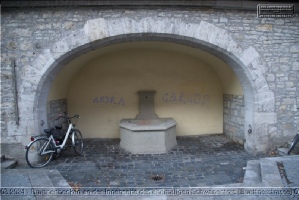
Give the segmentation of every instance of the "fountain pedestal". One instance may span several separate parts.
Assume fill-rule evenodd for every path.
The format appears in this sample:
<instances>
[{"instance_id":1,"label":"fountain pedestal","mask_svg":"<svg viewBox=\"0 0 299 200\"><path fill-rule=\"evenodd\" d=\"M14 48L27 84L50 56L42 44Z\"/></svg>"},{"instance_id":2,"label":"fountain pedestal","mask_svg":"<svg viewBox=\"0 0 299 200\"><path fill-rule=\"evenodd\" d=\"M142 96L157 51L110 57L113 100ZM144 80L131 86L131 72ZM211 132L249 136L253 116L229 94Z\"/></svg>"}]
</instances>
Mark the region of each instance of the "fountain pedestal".
<instances>
[{"instance_id":1,"label":"fountain pedestal","mask_svg":"<svg viewBox=\"0 0 299 200\"><path fill-rule=\"evenodd\" d=\"M120 124L120 147L134 154L157 154L166 153L175 146L177 145L176 136L176 121L171 118L158 118L154 111L154 91L138 91L139 97L139 107L140 112L136 117L136 119L125 119L121 120Z\"/></svg>"}]
</instances>

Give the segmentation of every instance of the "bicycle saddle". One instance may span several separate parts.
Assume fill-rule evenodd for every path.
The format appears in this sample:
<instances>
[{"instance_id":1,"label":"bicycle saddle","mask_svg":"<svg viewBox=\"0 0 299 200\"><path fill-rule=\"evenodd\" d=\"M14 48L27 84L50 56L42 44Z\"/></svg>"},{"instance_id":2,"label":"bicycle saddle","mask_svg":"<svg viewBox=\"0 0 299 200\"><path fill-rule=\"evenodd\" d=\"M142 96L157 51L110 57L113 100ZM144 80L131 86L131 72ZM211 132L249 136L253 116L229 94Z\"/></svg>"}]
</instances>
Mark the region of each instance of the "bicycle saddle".
<instances>
[{"instance_id":1,"label":"bicycle saddle","mask_svg":"<svg viewBox=\"0 0 299 200\"><path fill-rule=\"evenodd\" d=\"M44 129L44 131L46 134L50 134L52 131L53 129L54 131L54 128L50 128L48 129Z\"/></svg>"},{"instance_id":2,"label":"bicycle saddle","mask_svg":"<svg viewBox=\"0 0 299 200\"><path fill-rule=\"evenodd\" d=\"M48 134L50 134L54 129L54 128L50 128L48 129L44 129L44 132ZM55 129L60 130L62 129L62 126L56 126L55 125Z\"/></svg>"}]
</instances>

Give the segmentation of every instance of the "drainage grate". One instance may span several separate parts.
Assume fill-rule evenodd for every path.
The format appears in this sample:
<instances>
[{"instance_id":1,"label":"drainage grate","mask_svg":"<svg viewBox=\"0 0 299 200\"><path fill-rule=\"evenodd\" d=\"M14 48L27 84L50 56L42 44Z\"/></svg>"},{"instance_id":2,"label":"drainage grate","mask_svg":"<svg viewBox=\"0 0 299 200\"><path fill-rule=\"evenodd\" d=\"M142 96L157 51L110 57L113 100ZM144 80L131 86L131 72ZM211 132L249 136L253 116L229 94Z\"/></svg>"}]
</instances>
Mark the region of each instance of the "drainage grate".
<instances>
[{"instance_id":1,"label":"drainage grate","mask_svg":"<svg viewBox=\"0 0 299 200\"><path fill-rule=\"evenodd\" d=\"M156 181L164 181L165 177L164 175L151 175L150 178L151 180Z\"/></svg>"}]
</instances>

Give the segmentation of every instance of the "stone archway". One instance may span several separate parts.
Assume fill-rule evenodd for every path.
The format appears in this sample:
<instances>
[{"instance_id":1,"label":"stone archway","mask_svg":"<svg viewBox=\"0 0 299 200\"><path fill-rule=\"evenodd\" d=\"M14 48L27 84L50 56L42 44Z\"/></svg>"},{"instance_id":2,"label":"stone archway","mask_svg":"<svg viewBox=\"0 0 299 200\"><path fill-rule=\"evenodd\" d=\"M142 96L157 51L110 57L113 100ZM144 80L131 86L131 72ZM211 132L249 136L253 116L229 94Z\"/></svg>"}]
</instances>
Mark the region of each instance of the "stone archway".
<instances>
[{"instance_id":1,"label":"stone archway","mask_svg":"<svg viewBox=\"0 0 299 200\"><path fill-rule=\"evenodd\" d=\"M21 91L26 91L26 82L34 83L35 87L31 90L35 92L34 97L34 101L30 103L23 101L26 97L20 95L20 104L21 110L34 110L32 118L33 120L26 120L26 117L21 117L21 129L31 128L35 133L40 127L40 121L46 119L46 104L47 96L52 81L63 66L71 60L78 56L95 49L118 43L132 41L149 41L149 40L173 42L202 49L218 57L230 65L238 77L243 88L245 101L245 112L244 133L246 141L245 148L252 153L256 153L268 151L271 143L268 134L268 126L276 123L276 115L274 112L274 94L269 88L262 73L265 68L262 63L258 52L252 47L243 50L227 31L207 22L202 21L198 24L184 22L178 19L165 18L161 19L149 18L144 18L140 20L135 20L130 18L114 19L108 19L100 18L87 21L81 29L58 41L49 49L44 50L32 64L24 67L23 73L29 75L34 74L34 79L28 79L24 78L22 82ZM21 112L21 115L32 115L27 112ZM252 133L248 133L248 129L252 129Z\"/></svg>"}]
</instances>

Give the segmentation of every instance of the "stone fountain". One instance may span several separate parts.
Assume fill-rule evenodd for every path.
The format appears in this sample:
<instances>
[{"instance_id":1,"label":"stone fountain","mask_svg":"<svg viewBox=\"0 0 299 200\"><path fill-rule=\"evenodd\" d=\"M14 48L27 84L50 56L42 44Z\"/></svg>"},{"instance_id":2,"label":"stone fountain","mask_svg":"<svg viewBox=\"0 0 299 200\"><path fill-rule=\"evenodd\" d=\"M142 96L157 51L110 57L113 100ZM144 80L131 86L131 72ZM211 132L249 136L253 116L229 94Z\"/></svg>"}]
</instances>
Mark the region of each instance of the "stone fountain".
<instances>
[{"instance_id":1,"label":"stone fountain","mask_svg":"<svg viewBox=\"0 0 299 200\"><path fill-rule=\"evenodd\" d=\"M158 118L154 111L154 97L155 91L138 91L139 99L139 113L135 119L125 119L121 120L120 124L120 147L134 154L157 154L166 153L175 146L177 145L176 134L176 121L171 118Z\"/></svg>"}]
</instances>

